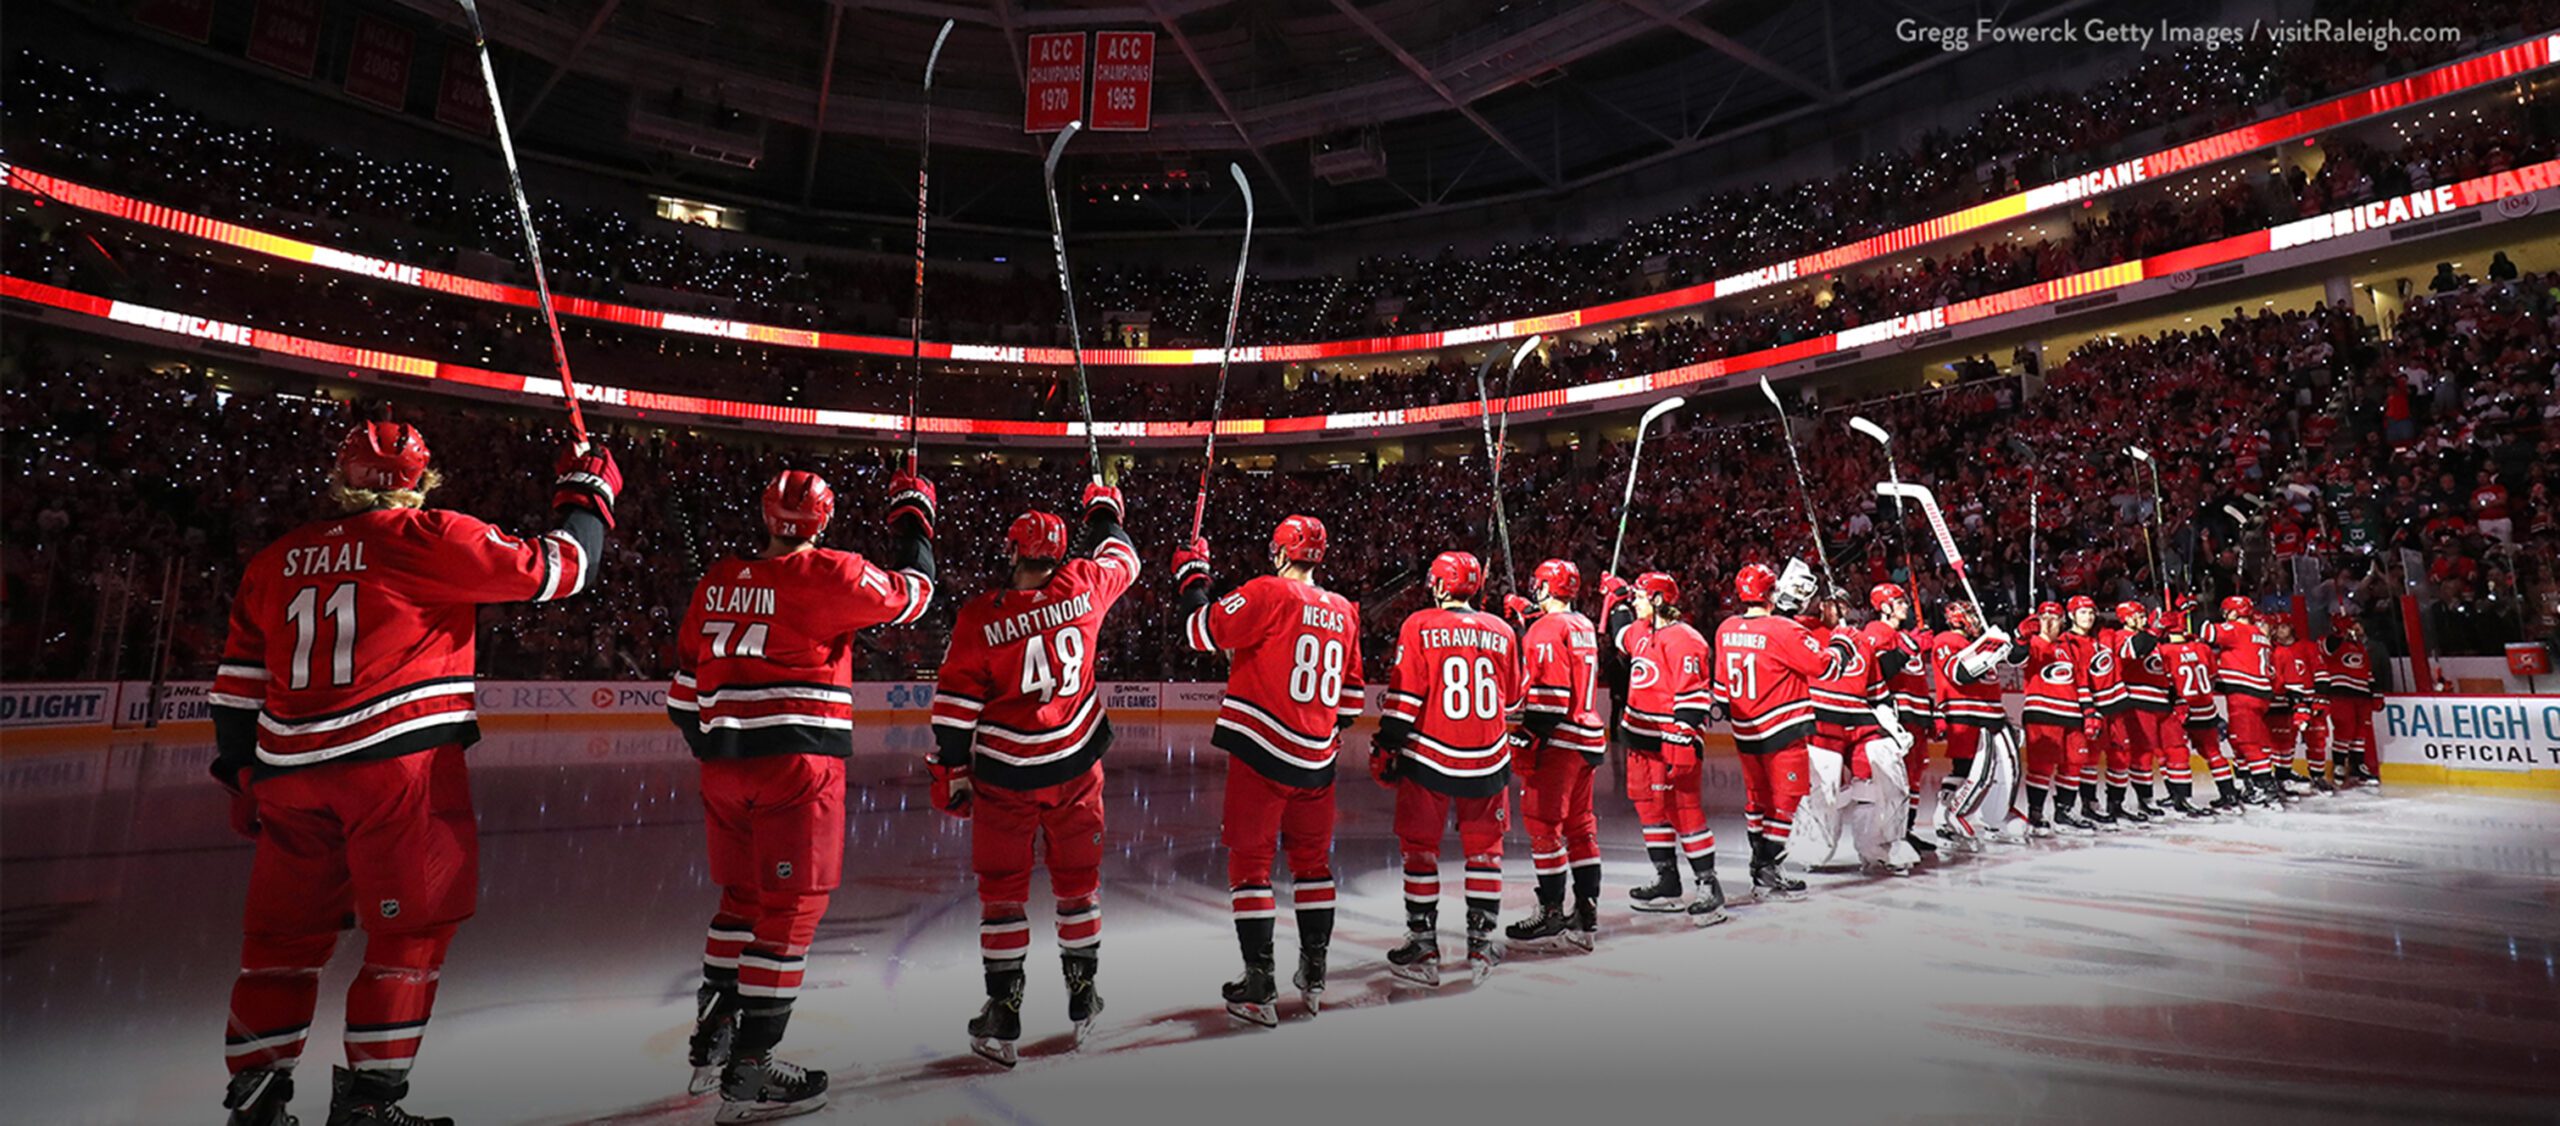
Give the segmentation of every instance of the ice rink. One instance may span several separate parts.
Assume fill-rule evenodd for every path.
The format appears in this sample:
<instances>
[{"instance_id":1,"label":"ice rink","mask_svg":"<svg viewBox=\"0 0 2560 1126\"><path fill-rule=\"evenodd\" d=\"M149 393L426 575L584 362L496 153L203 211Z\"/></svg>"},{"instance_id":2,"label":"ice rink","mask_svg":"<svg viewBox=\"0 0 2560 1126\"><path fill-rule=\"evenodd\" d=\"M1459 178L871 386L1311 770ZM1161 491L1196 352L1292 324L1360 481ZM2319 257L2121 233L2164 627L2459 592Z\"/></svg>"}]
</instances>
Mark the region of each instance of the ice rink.
<instances>
[{"instance_id":1,"label":"ice rink","mask_svg":"<svg viewBox=\"0 0 2560 1126\"><path fill-rule=\"evenodd\" d=\"M1207 747L1207 725L1131 725L1112 756L1100 1038L1071 1053L1045 902L1037 903L1023 1066L1003 1074L970 1054L962 1026L982 997L965 825L925 809L921 724L860 735L846 880L824 924L784 1055L834 1073L834 1104L804 1121L839 1123L1394 1123L1879 1122L2412 1122L2560 1120L2560 802L2470 792L2371 789L2241 819L2047 842L1926 866L1912 879L1817 873L1808 901L1737 906L1725 927L1629 915L1624 891L1648 874L1613 764L1601 777L1608 874L1601 945L1593 955L1516 956L1482 987L1390 988L1381 957L1402 928L1387 792L1347 773L1336 862L1344 893L1327 1011L1309 1020L1286 991L1278 1030L1235 1025L1216 994L1237 963L1215 830L1223 758ZM456 940L408 1106L468 1123L709 1123L717 1098L686 1098L683 1046L713 890L706 881L693 766L670 730L650 723L621 730L494 733L472 753L485 854L482 909ZM44 1125L220 1122L221 1039L250 849L228 832L204 741L16 747L0 763L0 999L0 1119ZM353 941L331 967L295 1110L312 1126L323 1117ZM1738 770L1714 761L1707 789L1729 890L1746 886ZM1532 904L1525 840L1513 831L1505 921ZM1459 958L1458 907L1443 909L1444 953Z\"/></svg>"}]
</instances>

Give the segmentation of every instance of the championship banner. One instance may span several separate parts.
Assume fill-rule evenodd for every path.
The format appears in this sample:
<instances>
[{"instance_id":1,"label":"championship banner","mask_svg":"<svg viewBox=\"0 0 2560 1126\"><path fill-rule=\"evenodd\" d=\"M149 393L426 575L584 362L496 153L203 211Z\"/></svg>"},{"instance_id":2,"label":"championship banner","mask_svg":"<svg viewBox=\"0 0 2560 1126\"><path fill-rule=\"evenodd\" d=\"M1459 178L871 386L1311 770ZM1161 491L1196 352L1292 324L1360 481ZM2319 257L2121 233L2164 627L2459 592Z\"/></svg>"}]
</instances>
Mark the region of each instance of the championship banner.
<instances>
[{"instance_id":1,"label":"championship banner","mask_svg":"<svg viewBox=\"0 0 2560 1126\"><path fill-rule=\"evenodd\" d=\"M2373 717L2373 736L2388 781L2431 781L2504 787L2560 788L2560 696L2441 696L2386 696Z\"/></svg>"},{"instance_id":2,"label":"championship banner","mask_svg":"<svg viewBox=\"0 0 2560 1126\"><path fill-rule=\"evenodd\" d=\"M349 94L398 112L406 107L414 36L409 30L368 15L358 21L350 45L344 87Z\"/></svg>"},{"instance_id":3,"label":"championship banner","mask_svg":"<svg viewBox=\"0 0 2560 1126\"><path fill-rule=\"evenodd\" d=\"M321 25L322 0L257 0L246 50L249 59L307 79L314 73Z\"/></svg>"},{"instance_id":4,"label":"championship banner","mask_svg":"<svg viewBox=\"0 0 2560 1126\"><path fill-rule=\"evenodd\" d=\"M201 43L208 42L213 19L214 0L140 0L130 15L136 22Z\"/></svg>"},{"instance_id":5,"label":"championship banner","mask_svg":"<svg viewBox=\"0 0 2560 1126\"><path fill-rule=\"evenodd\" d=\"M1155 50L1155 32L1098 32L1095 37L1096 56L1093 79L1093 109L1089 125L1093 130L1143 132L1151 128L1152 90Z\"/></svg>"},{"instance_id":6,"label":"championship banner","mask_svg":"<svg viewBox=\"0 0 2560 1126\"><path fill-rule=\"evenodd\" d=\"M487 135L494 132L493 120L476 49L468 43L448 43L439 82L435 116L440 123L471 132Z\"/></svg>"},{"instance_id":7,"label":"championship banner","mask_svg":"<svg viewBox=\"0 0 2560 1126\"><path fill-rule=\"evenodd\" d=\"M1059 131L1083 116L1083 91L1085 75L1085 37L1083 33L1032 34L1028 38L1024 132L1046 133Z\"/></svg>"}]
</instances>

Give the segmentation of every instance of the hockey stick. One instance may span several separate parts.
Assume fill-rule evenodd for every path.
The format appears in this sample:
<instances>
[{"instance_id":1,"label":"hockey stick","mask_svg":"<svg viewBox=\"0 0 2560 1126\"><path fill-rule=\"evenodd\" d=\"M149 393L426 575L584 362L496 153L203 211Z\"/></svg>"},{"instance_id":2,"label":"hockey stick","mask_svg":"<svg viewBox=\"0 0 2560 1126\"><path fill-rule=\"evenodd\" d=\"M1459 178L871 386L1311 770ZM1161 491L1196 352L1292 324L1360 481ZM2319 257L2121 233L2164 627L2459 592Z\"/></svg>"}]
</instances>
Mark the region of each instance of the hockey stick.
<instances>
[{"instance_id":1,"label":"hockey stick","mask_svg":"<svg viewBox=\"0 0 2560 1126\"><path fill-rule=\"evenodd\" d=\"M2150 533L2146 538L2146 546L2154 573L2161 586L2162 596L2161 609L2164 614L2168 609L2170 600L2170 583L2160 561L2157 548L2165 545L2164 505L2162 501L2157 465L2149 452L2139 446L2129 445L2125 449L2127 454L2149 469L2154 505Z\"/></svg>"},{"instance_id":2,"label":"hockey stick","mask_svg":"<svg viewBox=\"0 0 2560 1126\"><path fill-rule=\"evenodd\" d=\"M2027 466L2030 472L2029 507L2029 544L2023 613L2033 614L2040 602L2038 556L2040 529L2040 465L2034 457L2032 448L2021 438L2012 436L2007 443L2013 455Z\"/></svg>"},{"instance_id":3,"label":"hockey stick","mask_svg":"<svg viewBox=\"0 0 2560 1126\"><path fill-rule=\"evenodd\" d=\"M1759 378L1759 388L1777 412L1801 501L1823 576L1826 596L1839 589L1824 545L1817 515L1792 434L1791 424L1780 399L1765 375Z\"/></svg>"},{"instance_id":4,"label":"hockey stick","mask_svg":"<svg viewBox=\"0 0 2560 1126\"><path fill-rule=\"evenodd\" d=\"M1617 524L1616 537L1609 566L1604 575L1615 576L1618 570L1646 432L1656 420L1678 409L1685 404L1685 398L1674 396L1657 403L1643 414L1636 429L1636 440L1632 451Z\"/></svg>"},{"instance_id":5,"label":"hockey stick","mask_svg":"<svg viewBox=\"0 0 2560 1126\"><path fill-rule=\"evenodd\" d=\"M1898 468L1893 453L1891 435L1879 425L1861 416L1853 416L1848 424L1851 429L1875 440L1883 447L1888 467L1889 481L1899 486ZM1903 500L1898 494L1894 498L1896 539L1902 550L1906 581L1916 585L1916 567L1912 557Z\"/></svg>"},{"instance_id":6,"label":"hockey stick","mask_svg":"<svg viewBox=\"0 0 2560 1126\"><path fill-rule=\"evenodd\" d=\"M1103 467L1100 461L1081 342L1081 335L1054 176L1066 145L1084 126L1079 119L1068 123L1053 142L1044 160L1044 187L1058 272L1069 330L1076 384L1088 447L1089 467L1096 481L1102 480Z\"/></svg>"},{"instance_id":7,"label":"hockey stick","mask_svg":"<svg viewBox=\"0 0 2560 1126\"><path fill-rule=\"evenodd\" d=\"M1960 552L1932 491L1923 485L1891 482L1877 484L1878 494L1909 499L1920 506L1941 551L1962 584L1975 621L1989 629ZM1978 835L1970 819L1986 797L1992 774L1998 767L1988 760L1997 754L2010 765L2013 788L2017 774L2013 757L2015 750L2005 724L1986 733L1985 738L1991 741L1984 754L1977 755L1974 771L1958 791L1952 811L1959 822L1959 830L1968 838Z\"/></svg>"},{"instance_id":8,"label":"hockey stick","mask_svg":"<svg viewBox=\"0 0 2560 1126\"><path fill-rule=\"evenodd\" d=\"M1518 593L1517 577L1511 549L1501 479L1501 471L1507 434L1510 373L1515 373L1521 362L1541 341L1542 337L1533 335L1518 348L1511 358L1504 399L1502 434L1497 434L1493 427L1492 410L1488 398L1486 375L1491 363L1490 358L1477 369L1476 378L1479 395L1480 417L1486 444L1492 484L1492 512L1494 531L1503 559L1510 593Z\"/></svg>"},{"instance_id":9,"label":"hockey stick","mask_svg":"<svg viewBox=\"0 0 2560 1126\"><path fill-rule=\"evenodd\" d=\"M489 47L475 0L459 0L475 44L496 133L508 173L512 197L536 286L538 300L567 405L575 443L583 453L589 440L544 267L539 241L502 101Z\"/></svg>"},{"instance_id":10,"label":"hockey stick","mask_svg":"<svg viewBox=\"0 0 2560 1126\"><path fill-rule=\"evenodd\" d=\"M924 71L923 86L922 129L916 192L917 198L910 345L911 377L907 425L908 435L906 471L913 475L917 465L920 441L921 338L926 276L930 154L931 150L933 76L939 55L957 20L947 19L937 34Z\"/></svg>"},{"instance_id":11,"label":"hockey stick","mask_svg":"<svg viewBox=\"0 0 2560 1126\"><path fill-rule=\"evenodd\" d=\"M1976 615L1980 616L1981 603L1971 585L1965 562L1933 493L1928 487L1914 483L1896 482L1878 483L1877 490L1880 495L1909 499L1920 507L1943 555L1963 586L1967 599L1975 608Z\"/></svg>"},{"instance_id":12,"label":"hockey stick","mask_svg":"<svg viewBox=\"0 0 2560 1126\"><path fill-rule=\"evenodd\" d=\"M2247 580L2249 556L2247 541L2250 528L2249 516L2236 506L2222 503L2221 510L2234 521L2234 546L2237 553L2235 581L2239 584L2244 594L2251 588Z\"/></svg>"},{"instance_id":13,"label":"hockey stick","mask_svg":"<svg viewBox=\"0 0 2560 1126\"><path fill-rule=\"evenodd\" d=\"M1205 443L1204 458L1189 535L1184 542L1188 544L1199 539L1215 461L1215 441L1229 369L1236 346L1236 335L1255 220L1255 201L1250 184L1238 164L1230 162L1230 173L1242 194L1245 219L1243 238L1238 257L1212 409Z\"/></svg>"}]
</instances>

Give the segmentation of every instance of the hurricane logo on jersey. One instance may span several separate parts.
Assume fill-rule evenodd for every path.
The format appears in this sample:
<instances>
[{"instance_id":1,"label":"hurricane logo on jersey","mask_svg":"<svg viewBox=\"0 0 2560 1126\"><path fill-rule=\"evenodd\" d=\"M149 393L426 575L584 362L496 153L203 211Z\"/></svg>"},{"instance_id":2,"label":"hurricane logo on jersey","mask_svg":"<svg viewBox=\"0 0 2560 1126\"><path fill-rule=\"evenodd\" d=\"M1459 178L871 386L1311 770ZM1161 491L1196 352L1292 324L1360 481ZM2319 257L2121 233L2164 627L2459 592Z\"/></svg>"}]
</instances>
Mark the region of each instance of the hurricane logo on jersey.
<instances>
[{"instance_id":1,"label":"hurricane logo on jersey","mask_svg":"<svg viewBox=\"0 0 2560 1126\"><path fill-rule=\"evenodd\" d=\"M1629 684L1631 690L1651 687L1659 681L1660 670L1649 658L1639 657L1631 663Z\"/></svg>"},{"instance_id":2,"label":"hurricane logo on jersey","mask_svg":"<svg viewBox=\"0 0 2560 1126\"><path fill-rule=\"evenodd\" d=\"M2111 674L2114 670L2114 657L2111 649L2100 648L2095 650L2090 666L2093 675L2103 677Z\"/></svg>"},{"instance_id":3,"label":"hurricane logo on jersey","mask_svg":"<svg viewBox=\"0 0 2560 1126\"><path fill-rule=\"evenodd\" d=\"M2070 685L2073 680L2071 665L2067 662L2057 661L2049 663L2040 670L2039 676L2046 683L2056 685Z\"/></svg>"}]
</instances>

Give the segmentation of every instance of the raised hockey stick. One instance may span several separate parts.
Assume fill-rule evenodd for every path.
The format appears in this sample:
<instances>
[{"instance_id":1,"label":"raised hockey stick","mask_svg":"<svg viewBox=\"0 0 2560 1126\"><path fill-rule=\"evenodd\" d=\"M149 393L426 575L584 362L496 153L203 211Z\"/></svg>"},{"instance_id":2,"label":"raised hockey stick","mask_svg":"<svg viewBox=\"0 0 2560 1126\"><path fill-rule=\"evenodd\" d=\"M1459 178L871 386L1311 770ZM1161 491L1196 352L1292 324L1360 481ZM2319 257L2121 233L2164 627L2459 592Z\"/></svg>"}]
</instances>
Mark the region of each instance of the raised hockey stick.
<instances>
[{"instance_id":1,"label":"raised hockey stick","mask_svg":"<svg viewBox=\"0 0 2560 1126\"><path fill-rule=\"evenodd\" d=\"M1084 434L1087 439L1090 471L1098 482L1103 477L1082 349L1081 335L1055 181L1058 164L1067 144L1084 126L1078 119L1068 123L1053 142L1044 160L1044 188L1058 272L1069 330L1077 392L1082 413Z\"/></svg>"},{"instance_id":2,"label":"raised hockey stick","mask_svg":"<svg viewBox=\"0 0 2560 1126\"><path fill-rule=\"evenodd\" d=\"M1791 424L1781 400L1764 374L1759 380L1759 388L1778 414L1782 437L1789 455L1791 466L1823 576L1826 596L1839 589L1824 543L1818 517L1792 434Z\"/></svg>"},{"instance_id":3,"label":"raised hockey stick","mask_svg":"<svg viewBox=\"0 0 2560 1126\"><path fill-rule=\"evenodd\" d=\"M1617 530L1610 563L1605 575L1616 576L1619 566L1646 433L1654 422L1685 405L1685 398L1674 396L1658 403L1644 413L1638 424L1617 522Z\"/></svg>"},{"instance_id":4,"label":"raised hockey stick","mask_svg":"<svg viewBox=\"0 0 2560 1126\"><path fill-rule=\"evenodd\" d=\"M2154 502L2151 528L2146 538L2146 546L2155 577L2161 585L2162 595L2161 609L2164 614L2169 607L2170 595L2169 579L2159 559L2158 548L2165 545L2164 506L2161 497L2157 464L2147 450L2135 445L2129 445L2124 449L2127 454L2148 468Z\"/></svg>"},{"instance_id":5,"label":"raised hockey stick","mask_svg":"<svg viewBox=\"0 0 2560 1126\"><path fill-rule=\"evenodd\" d=\"M2232 504L2222 504L2221 509L2234 523L2234 540L2238 558L2235 579L2245 593L2251 587L2247 581L2249 556L2247 541L2250 524L2248 515Z\"/></svg>"},{"instance_id":6,"label":"raised hockey stick","mask_svg":"<svg viewBox=\"0 0 2560 1126\"><path fill-rule=\"evenodd\" d=\"M543 263L539 241L493 67L492 59L476 0L460 0L476 49L495 130L508 173L512 198L536 286L538 300L570 418L570 426L576 445L583 451L588 443L587 431Z\"/></svg>"},{"instance_id":7,"label":"raised hockey stick","mask_svg":"<svg viewBox=\"0 0 2560 1126\"><path fill-rule=\"evenodd\" d=\"M1494 430L1486 379L1491 360L1478 368L1476 376L1479 395L1480 417L1484 432L1492 484L1492 514L1495 537L1503 557L1509 592L1518 593L1516 569L1512 554L1501 477L1507 432L1510 377L1529 353L1541 342L1542 337L1533 335L1514 351L1505 382L1502 432L1498 433Z\"/></svg>"},{"instance_id":8,"label":"raised hockey stick","mask_svg":"<svg viewBox=\"0 0 2560 1126\"><path fill-rule=\"evenodd\" d=\"M1876 441L1883 447L1888 467L1889 481L1899 485L1898 467L1893 452L1891 435L1884 428L1863 416L1853 416L1848 424L1851 429ZM1894 500L1896 540L1902 551L1906 581L1916 583L1916 566L1913 560L1905 515L1903 500L1897 495Z\"/></svg>"},{"instance_id":9,"label":"raised hockey stick","mask_svg":"<svg viewBox=\"0 0 2560 1126\"><path fill-rule=\"evenodd\" d=\"M933 76L940 53L957 20L947 19L937 34L924 71L923 84L922 129L916 192L917 197L910 344L910 389L907 424L908 446L905 462L908 473L913 474L918 460L920 437L921 342L926 276L930 154L932 139Z\"/></svg>"},{"instance_id":10,"label":"raised hockey stick","mask_svg":"<svg viewBox=\"0 0 2560 1126\"><path fill-rule=\"evenodd\" d=\"M1964 560L1932 491L1924 485L1894 481L1876 485L1880 495L1909 500L1920 507L1942 554L1963 585L1968 602L1975 607L1978 616L1982 604L1971 585Z\"/></svg>"},{"instance_id":11,"label":"raised hockey stick","mask_svg":"<svg viewBox=\"0 0 2560 1126\"><path fill-rule=\"evenodd\" d=\"M1230 366L1236 346L1236 336L1255 220L1255 201L1250 184L1239 165L1231 162L1229 170L1242 195L1245 219L1243 237L1236 266L1212 409L1205 442L1204 457L1187 544L1199 539L1214 466L1216 438Z\"/></svg>"}]
</instances>

